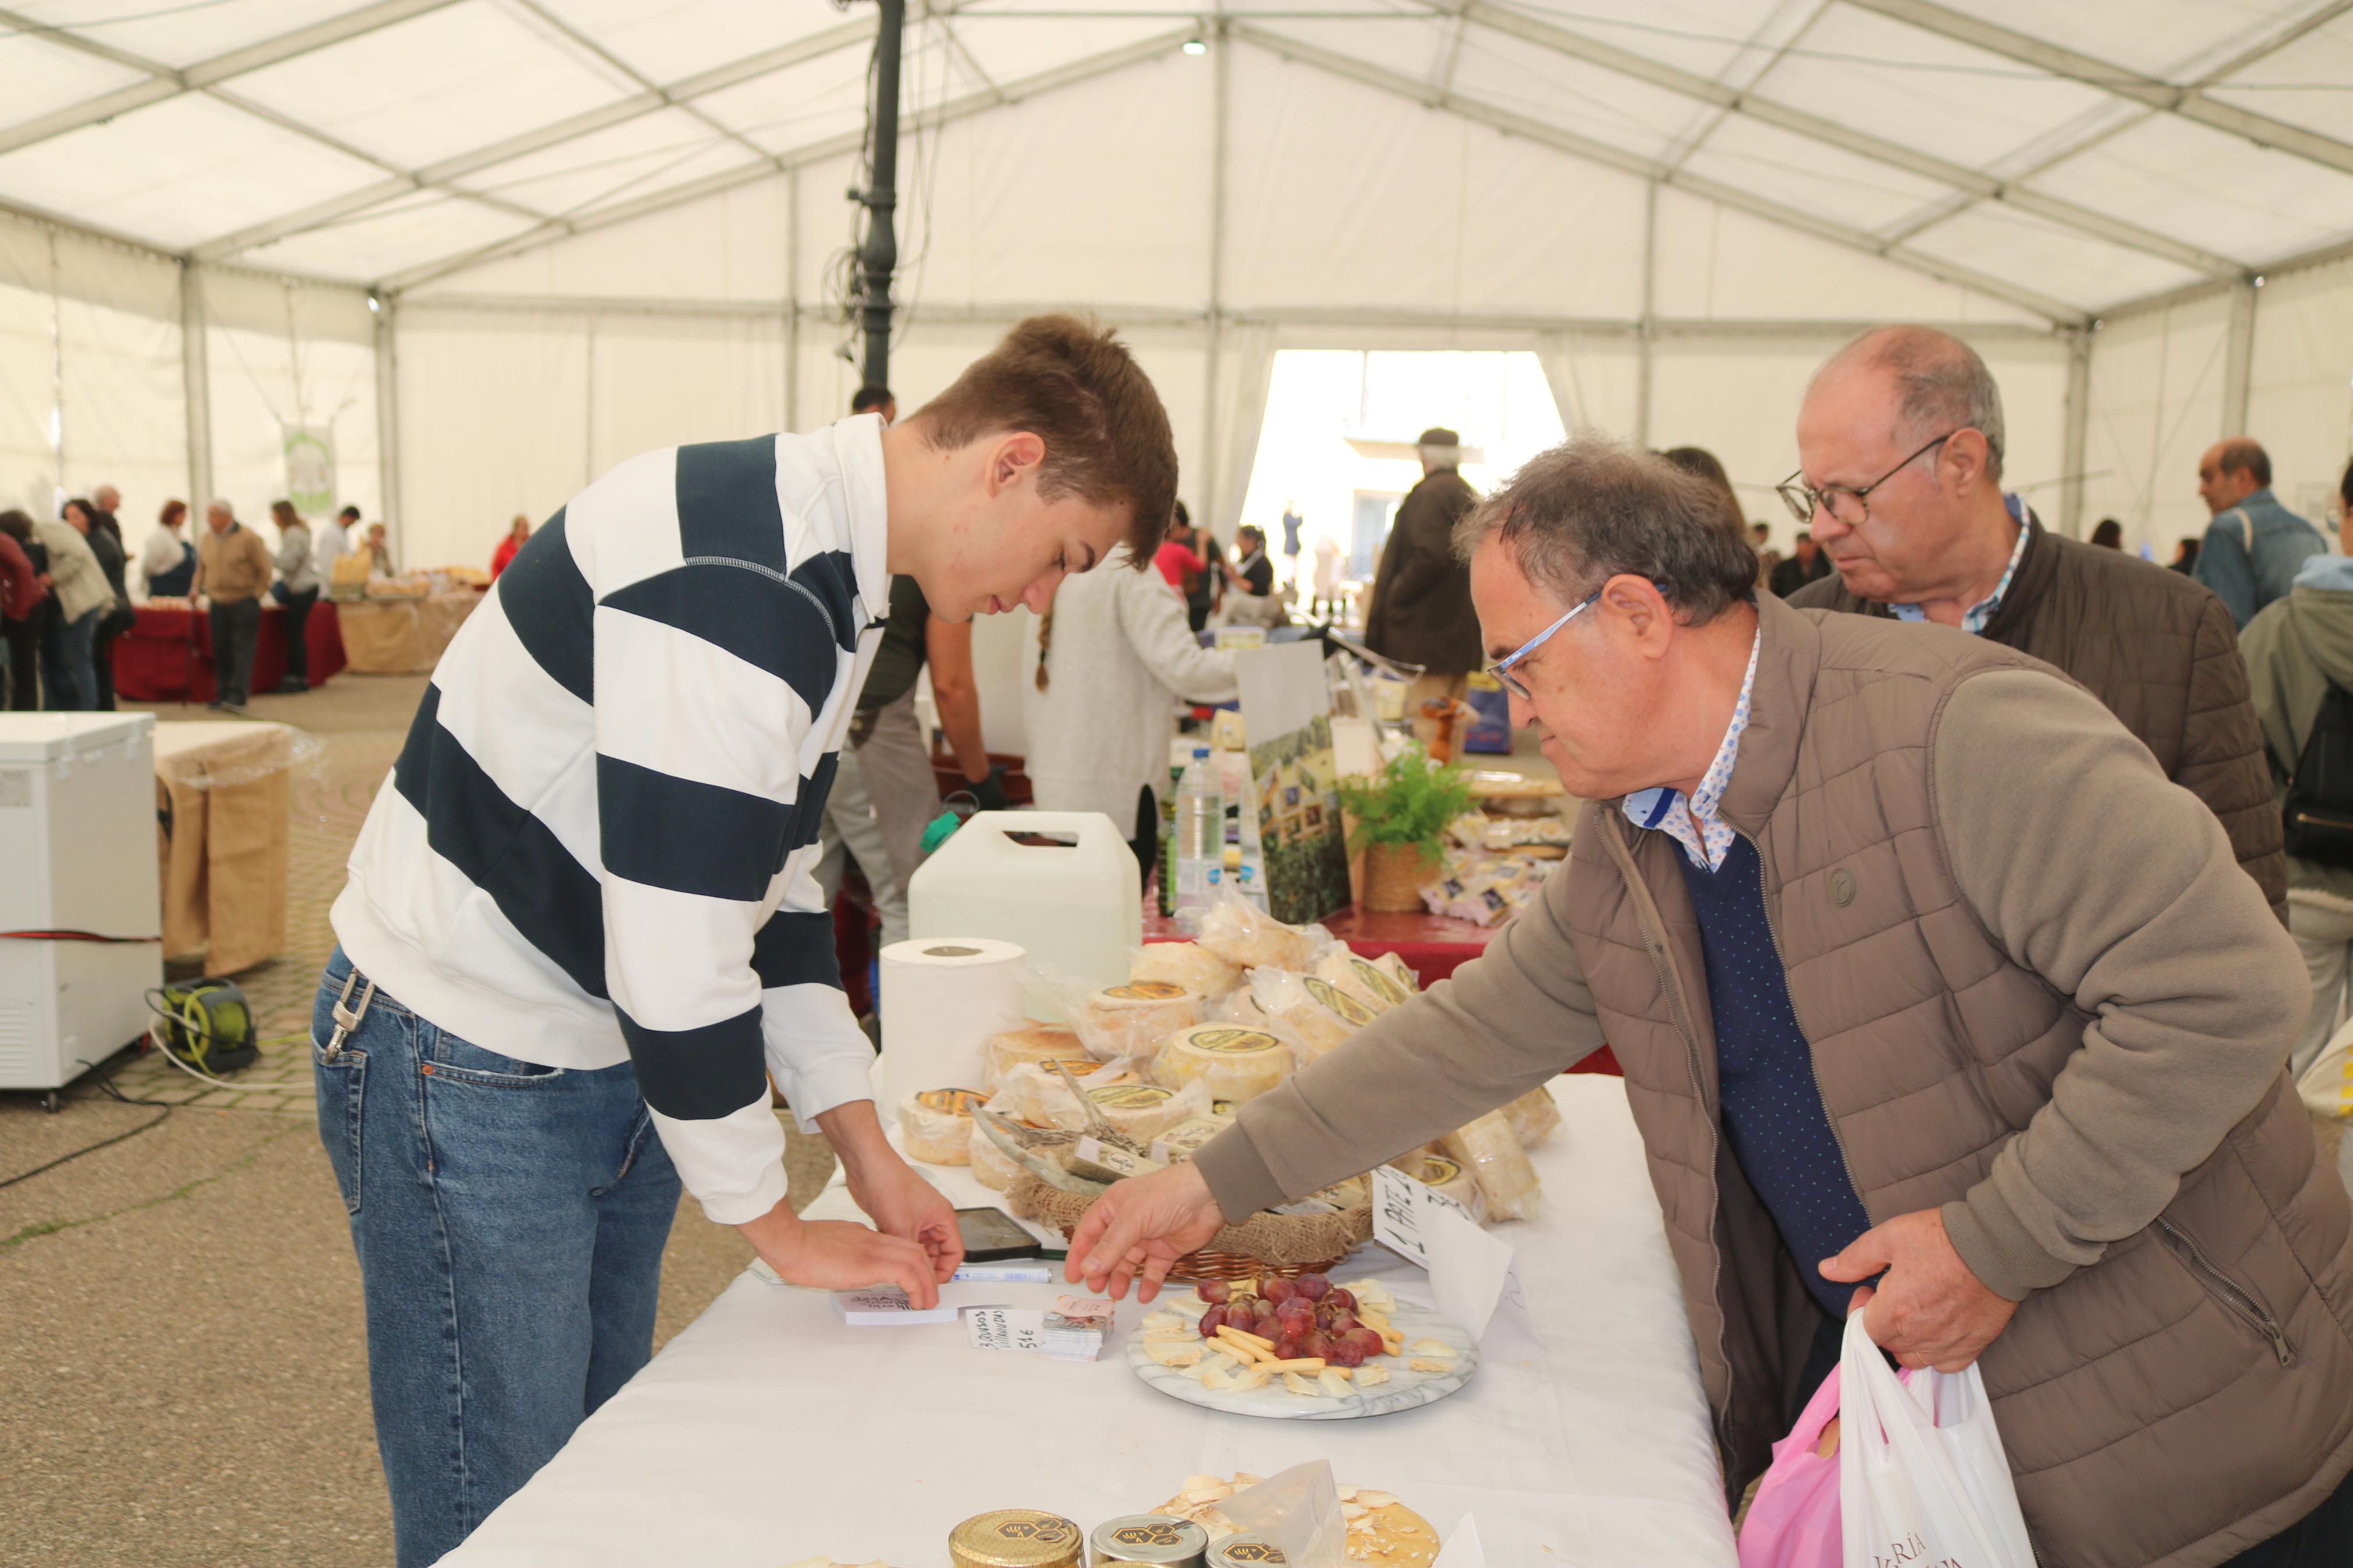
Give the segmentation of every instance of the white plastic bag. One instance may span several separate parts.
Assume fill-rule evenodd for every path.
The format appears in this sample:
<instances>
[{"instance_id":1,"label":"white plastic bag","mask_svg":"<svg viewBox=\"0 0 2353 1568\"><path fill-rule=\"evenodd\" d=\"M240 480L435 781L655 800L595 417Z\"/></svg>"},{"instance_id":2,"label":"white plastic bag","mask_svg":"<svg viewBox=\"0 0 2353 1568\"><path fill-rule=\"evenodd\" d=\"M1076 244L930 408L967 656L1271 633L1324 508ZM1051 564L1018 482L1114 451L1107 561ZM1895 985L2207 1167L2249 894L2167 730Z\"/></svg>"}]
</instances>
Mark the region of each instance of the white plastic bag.
<instances>
[{"instance_id":1,"label":"white plastic bag","mask_svg":"<svg viewBox=\"0 0 2353 1568\"><path fill-rule=\"evenodd\" d=\"M1957 1374L1925 1371L1910 1373L1910 1386L1900 1381L1863 1327L1868 1310L1847 1320L1841 1363L1841 1488L1845 1568L1878 1568L1888 1563L1960 1563L1971 1568L2036 1568L2000 1438L1977 1365Z\"/></svg>"}]
</instances>

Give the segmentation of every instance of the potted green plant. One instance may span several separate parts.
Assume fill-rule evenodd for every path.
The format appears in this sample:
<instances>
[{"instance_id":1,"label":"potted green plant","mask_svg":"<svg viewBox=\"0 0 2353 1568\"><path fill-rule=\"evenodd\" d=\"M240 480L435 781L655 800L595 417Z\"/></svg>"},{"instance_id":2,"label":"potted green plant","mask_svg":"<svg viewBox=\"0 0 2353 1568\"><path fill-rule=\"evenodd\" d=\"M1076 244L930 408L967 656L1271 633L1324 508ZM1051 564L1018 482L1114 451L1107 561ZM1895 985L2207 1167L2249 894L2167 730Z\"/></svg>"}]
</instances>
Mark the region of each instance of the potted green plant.
<instances>
[{"instance_id":1,"label":"potted green plant","mask_svg":"<svg viewBox=\"0 0 2353 1568\"><path fill-rule=\"evenodd\" d=\"M1457 765L1432 763L1419 746L1409 746L1389 760L1377 775L1342 779L1339 787L1342 805L1355 820L1350 846L1366 853L1362 907L1371 910L1413 910L1422 908L1419 890L1439 869L1447 827L1472 806L1472 784Z\"/></svg>"}]
</instances>

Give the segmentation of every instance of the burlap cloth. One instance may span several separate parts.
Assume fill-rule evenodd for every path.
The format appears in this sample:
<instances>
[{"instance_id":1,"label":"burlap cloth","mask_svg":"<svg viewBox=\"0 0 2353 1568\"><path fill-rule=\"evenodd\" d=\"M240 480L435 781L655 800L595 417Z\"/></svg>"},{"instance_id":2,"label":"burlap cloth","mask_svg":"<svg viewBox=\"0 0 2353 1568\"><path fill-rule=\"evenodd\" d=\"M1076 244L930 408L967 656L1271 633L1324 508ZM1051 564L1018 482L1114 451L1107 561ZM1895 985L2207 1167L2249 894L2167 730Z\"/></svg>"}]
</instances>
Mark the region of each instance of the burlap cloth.
<instances>
[{"instance_id":1,"label":"burlap cloth","mask_svg":"<svg viewBox=\"0 0 2353 1568\"><path fill-rule=\"evenodd\" d=\"M153 727L164 952L166 959L202 957L207 973L227 974L250 967L282 950L286 942L290 771L293 731L271 722L160 721Z\"/></svg>"},{"instance_id":2,"label":"burlap cloth","mask_svg":"<svg viewBox=\"0 0 2353 1568\"><path fill-rule=\"evenodd\" d=\"M348 669L366 673L429 673L460 626L485 595L471 588L419 598L370 598L340 602L337 606Z\"/></svg>"},{"instance_id":3,"label":"burlap cloth","mask_svg":"<svg viewBox=\"0 0 2353 1568\"><path fill-rule=\"evenodd\" d=\"M1220 1229L1203 1249L1249 1257L1271 1265L1291 1266L1323 1262L1342 1258L1372 1235L1372 1208L1366 1206L1316 1215L1284 1215L1263 1211ZM1018 1173L1007 1195L1014 1213L1069 1234L1092 1205L1092 1198L1055 1187L1025 1172Z\"/></svg>"}]
</instances>

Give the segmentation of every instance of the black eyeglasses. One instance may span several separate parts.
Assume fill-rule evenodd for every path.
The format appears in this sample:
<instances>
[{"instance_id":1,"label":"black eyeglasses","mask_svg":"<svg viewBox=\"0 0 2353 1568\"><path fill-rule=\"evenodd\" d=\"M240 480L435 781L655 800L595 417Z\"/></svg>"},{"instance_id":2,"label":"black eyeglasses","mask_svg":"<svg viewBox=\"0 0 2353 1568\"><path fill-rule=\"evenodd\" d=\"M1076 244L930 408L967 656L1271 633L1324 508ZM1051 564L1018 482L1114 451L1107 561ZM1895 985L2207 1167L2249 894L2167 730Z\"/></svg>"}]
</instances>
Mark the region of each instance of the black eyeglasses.
<instances>
[{"instance_id":1,"label":"black eyeglasses","mask_svg":"<svg viewBox=\"0 0 2353 1568\"><path fill-rule=\"evenodd\" d=\"M1868 520L1868 496L1919 458L1960 433L1958 427L1925 444L1873 482L1859 488L1831 485L1817 489L1803 483L1802 468L1775 489L1799 523L1810 524L1817 510L1849 526L1860 526Z\"/></svg>"}]
</instances>

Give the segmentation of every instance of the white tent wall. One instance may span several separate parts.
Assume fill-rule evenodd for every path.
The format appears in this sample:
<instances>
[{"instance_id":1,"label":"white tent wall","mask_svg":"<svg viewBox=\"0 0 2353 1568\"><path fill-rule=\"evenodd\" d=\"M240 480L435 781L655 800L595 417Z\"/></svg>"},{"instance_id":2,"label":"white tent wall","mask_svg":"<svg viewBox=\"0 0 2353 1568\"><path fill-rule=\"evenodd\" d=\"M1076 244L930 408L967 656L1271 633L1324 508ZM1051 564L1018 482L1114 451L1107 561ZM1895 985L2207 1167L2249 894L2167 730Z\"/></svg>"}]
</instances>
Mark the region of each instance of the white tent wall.
<instances>
[{"instance_id":1,"label":"white tent wall","mask_svg":"<svg viewBox=\"0 0 2353 1568\"><path fill-rule=\"evenodd\" d=\"M2274 460L2275 489L2281 500L2333 536L2333 513L2327 501L2337 490L2353 449L2353 258L2270 276L2254 299L2251 384L2245 431L2262 441Z\"/></svg>"},{"instance_id":2,"label":"white tent wall","mask_svg":"<svg viewBox=\"0 0 2353 1568\"><path fill-rule=\"evenodd\" d=\"M2227 295L2211 294L2163 308L2107 320L2093 336L2084 465L2084 479L2082 534L2087 538L2097 520L2113 515L2123 524L2125 549L2136 552L2147 542L2160 563L2170 562L2176 539L2202 535L2209 518L2196 489L2196 467L2201 451L2222 435L2230 310Z\"/></svg>"}]
</instances>

